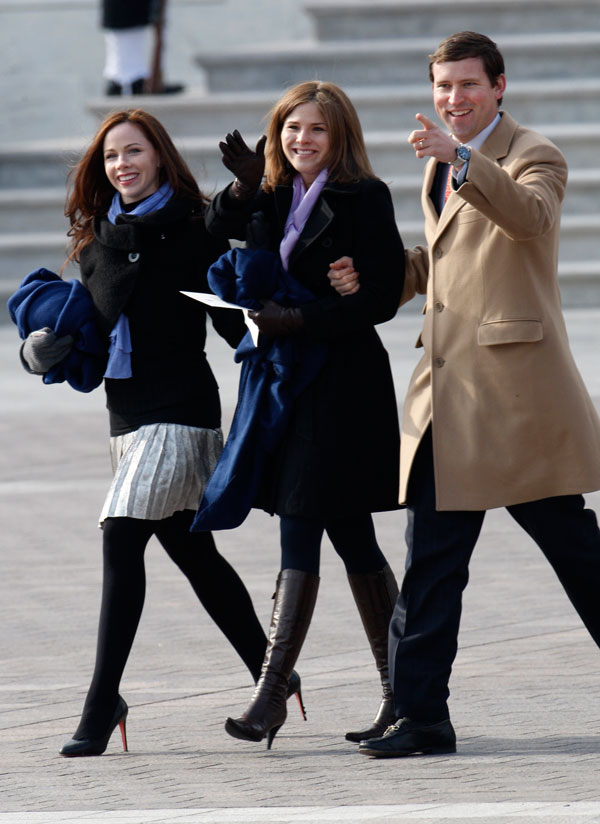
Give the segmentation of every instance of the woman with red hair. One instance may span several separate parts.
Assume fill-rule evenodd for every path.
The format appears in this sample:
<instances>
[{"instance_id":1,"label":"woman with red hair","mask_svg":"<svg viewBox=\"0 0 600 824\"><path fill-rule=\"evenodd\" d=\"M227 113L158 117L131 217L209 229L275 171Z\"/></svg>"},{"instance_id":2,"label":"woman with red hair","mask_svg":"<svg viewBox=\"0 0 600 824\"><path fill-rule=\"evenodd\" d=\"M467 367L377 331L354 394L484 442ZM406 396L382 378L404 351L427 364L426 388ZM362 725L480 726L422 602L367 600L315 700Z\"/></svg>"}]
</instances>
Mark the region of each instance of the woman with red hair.
<instances>
[{"instance_id":1,"label":"woman with red hair","mask_svg":"<svg viewBox=\"0 0 600 824\"><path fill-rule=\"evenodd\" d=\"M108 361L104 379L110 423L110 447L114 477L99 520L103 531L104 574L95 669L78 728L60 752L64 756L101 755L119 724L126 750L125 724L128 708L118 690L145 600L144 550L153 534L190 582L198 598L257 680L266 648L266 638L244 584L229 563L218 553L211 532L191 533L190 528L200 496L222 450L221 412L217 385L204 351L207 312L217 332L235 348L246 331L241 311L205 308L181 294L181 290L208 291L206 272L211 263L228 249L228 243L213 239L205 230L204 213L208 202L160 121L142 110L114 112L105 119L72 174L66 214L70 221L70 258L80 264L81 280L91 295L100 332L106 341ZM43 374L65 355L64 343L40 332L30 335L23 348L23 357L35 373ZM300 689L295 672L290 681L291 693Z\"/></svg>"}]
</instances>

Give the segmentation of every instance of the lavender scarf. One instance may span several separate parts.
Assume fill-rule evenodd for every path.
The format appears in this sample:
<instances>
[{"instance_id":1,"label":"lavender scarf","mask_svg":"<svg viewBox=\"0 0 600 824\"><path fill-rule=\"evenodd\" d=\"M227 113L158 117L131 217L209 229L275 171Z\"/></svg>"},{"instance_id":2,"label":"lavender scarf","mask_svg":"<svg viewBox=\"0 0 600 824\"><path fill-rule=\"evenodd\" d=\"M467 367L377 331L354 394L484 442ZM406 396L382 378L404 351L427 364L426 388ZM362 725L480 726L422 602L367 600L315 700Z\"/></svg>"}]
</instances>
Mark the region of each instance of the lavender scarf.
<instances>
[{"instance_id":1,"label":"lavender scarf","mask_svg":"<svg viewBox=\"0 0 600 824\"><path fill-rule=\"evenodd\" d=\"M303 230L310 214L328 178L328 168L323 168L307 191L300 173L293 178L293 195L292 202L285 226L284 233L279 250L284 269L288 270L289 257Z\"/></svg>"}]
</instances>

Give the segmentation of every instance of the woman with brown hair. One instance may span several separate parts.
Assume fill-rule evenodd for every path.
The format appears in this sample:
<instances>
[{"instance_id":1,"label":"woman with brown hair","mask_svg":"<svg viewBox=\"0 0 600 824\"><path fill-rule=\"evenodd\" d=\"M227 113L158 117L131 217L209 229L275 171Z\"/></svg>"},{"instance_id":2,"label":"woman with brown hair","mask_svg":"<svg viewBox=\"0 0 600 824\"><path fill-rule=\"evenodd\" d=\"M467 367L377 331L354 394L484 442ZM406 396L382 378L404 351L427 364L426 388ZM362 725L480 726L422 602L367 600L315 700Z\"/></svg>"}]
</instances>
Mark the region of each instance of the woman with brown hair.
<instances>
[{"instance_id":1,"label":"woman with brown hair","mask_svg":"<svg viewBox=\"0 0 600 824\"><path fill-rule=\"evenodd\" d=\"M105 380L114 478L102 510L104 575L95 669L78 728L60 752L64 756L101 755L116 727L120 725L126 750L125 725L128 707L119 694L119 685L142 612L145 593L144 551L153 534L190 582L198 598L257 680L266 648L266 638L242 580L217 550L211 534L189 532L199 498L222 449L221 414L217 384L204 353L207 311L217 332L235 348L246 331L241 312L207 308L181 294L180 290L208 291L206 271L229 246L211 237L204 226L206 199L160 121L142 110L116 112L105 119L73 173L66 211L70 221L71 258L79 263L82 282L91 295L100 331L109 352ZM28 336L22 355L36 373L44 373L66 354L59 340L56 354L50 332ZM299 679L294 672L289 690L299 691Z\"/></svg>"},{"instance_id":2,"label":"woman with brown hair","mask_svg":"<svg viewBox=\"0 0 600 824\"><path fill-rule=\"evenodd\" d=\"M295 400L285 432L262 475L255 506L280 516L281 540L281 570L278 577L268 647L258 685L248 707L240 718L227 718L226 729L233 737L270 744L286 717L285 694L287 680L298 657L311 620L319 584L320 544L325 531L343 562L381 676L384 697L375 720L369 729L346 734L349 740L360 740L393 722L393 705L387 670L387 630L397 592L396 580L375 538L371 512L397 509L399 446L397 410L388 356L373 326L395 317L403 282L404 249L397 230L390 192L371 170L357 113L345 93L333 83L310 81L291 88L272 109L267 133L252 152L236 130L220 144L224 163L236 177L233 183L216 196L207 213L207 228L215 237L244 239L248 247L278 251L284 270L315 298L298 306L281 306L270 300L263 301L262 309L250 313L263 336L291 337L324 343L327 355L318 375ZM341 266L342 256L351 256L360 275L361 290L342 298L330 285L327 274L331 265Z\"/></svg>"}]
</instances>

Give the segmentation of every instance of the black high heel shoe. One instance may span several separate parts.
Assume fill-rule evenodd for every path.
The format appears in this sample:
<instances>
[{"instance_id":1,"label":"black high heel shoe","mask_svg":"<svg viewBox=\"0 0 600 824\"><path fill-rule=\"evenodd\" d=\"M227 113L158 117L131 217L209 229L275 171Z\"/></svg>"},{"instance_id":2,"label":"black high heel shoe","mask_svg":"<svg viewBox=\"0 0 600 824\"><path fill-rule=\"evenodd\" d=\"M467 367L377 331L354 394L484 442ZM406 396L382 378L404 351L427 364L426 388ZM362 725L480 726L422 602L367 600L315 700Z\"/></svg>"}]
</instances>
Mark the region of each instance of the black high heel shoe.
<instances>
[{"instance_id":1,"label":"black high heel shoe","mask_svg":"<svg viewBox=\"0 0 600 824\"><path fill-rule=\"evenodd\" d=\"M296 670L293 670L288 681L287 698L289 699L292 695L296 696L302 716L305 722L307 719L306 710L302 698L301 683L301 679Z\"/></svg>"},{"instance_id":2,"label":"black high heel shoe","mask_svg":"<svg viewBox=\"0 0 600 824\"><path fill-rule=\"evenodd\" d=\"M117 706L109 724L108 729L105 735L96 739L84 738L86 739L78 739L72 738L69 742L65 743L59 752L60 755L67 757L101 755L106 749L109 741L116 727L119 726L121 733L123 749L126 753L128 750L126 732L126 720L128 712L128 707L123 698L119 695Z\"/></svg>"}]
</instances>

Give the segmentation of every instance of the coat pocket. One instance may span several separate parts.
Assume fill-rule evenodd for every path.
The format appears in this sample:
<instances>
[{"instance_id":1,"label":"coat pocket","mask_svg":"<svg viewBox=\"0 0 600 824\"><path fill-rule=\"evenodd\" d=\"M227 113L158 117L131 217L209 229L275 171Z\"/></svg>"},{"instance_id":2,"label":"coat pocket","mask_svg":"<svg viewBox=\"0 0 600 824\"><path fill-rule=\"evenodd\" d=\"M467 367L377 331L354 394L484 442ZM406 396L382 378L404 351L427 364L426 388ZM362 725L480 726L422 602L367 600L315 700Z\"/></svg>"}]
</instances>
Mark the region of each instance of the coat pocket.
<instances>
[{"instance_id":1,"label":"coat pocket","mask_svg":"<svg viewBox=\"0 0 600 824\"><path fill-rule=\"evenodd\" d=\"M487 322L480 324L478 328L477 340L479 345L486 346L503 344L536 342L543 339L543 326L541 320L531 319L507 319Z\"/></svg>"}]
</instances>

